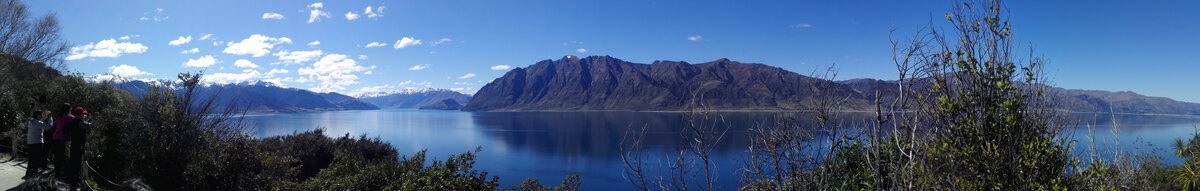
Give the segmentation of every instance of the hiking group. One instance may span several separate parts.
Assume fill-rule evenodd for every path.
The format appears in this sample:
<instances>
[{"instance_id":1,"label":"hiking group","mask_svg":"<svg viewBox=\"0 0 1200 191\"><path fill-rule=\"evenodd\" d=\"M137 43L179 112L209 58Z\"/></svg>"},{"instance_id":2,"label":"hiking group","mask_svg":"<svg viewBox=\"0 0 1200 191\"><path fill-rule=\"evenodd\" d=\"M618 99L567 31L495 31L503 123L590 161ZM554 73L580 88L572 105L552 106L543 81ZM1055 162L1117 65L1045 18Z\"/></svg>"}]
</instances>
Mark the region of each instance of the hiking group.
<instances>
[{"instance_id":1,"label":"hiking group","mask_svg":"<svg viewBox=\"0 0 1200 191\"><path fill-rule=\"evenodd\" d=\"M36 110L30 113L29 125L27 139L29 157L26 174L22 179L26 179L42 175L41 170L52 171L51 175L59 180L72 185L78 185L84 147L87 141L87 133L91 126L87 111L80 107L73 107L69 104L64 102L56 116L50 110ZM53 168L46 164L48 158L53 159ZM69 155L66 154L69 142Z\"/></svg>"}]
</instances>

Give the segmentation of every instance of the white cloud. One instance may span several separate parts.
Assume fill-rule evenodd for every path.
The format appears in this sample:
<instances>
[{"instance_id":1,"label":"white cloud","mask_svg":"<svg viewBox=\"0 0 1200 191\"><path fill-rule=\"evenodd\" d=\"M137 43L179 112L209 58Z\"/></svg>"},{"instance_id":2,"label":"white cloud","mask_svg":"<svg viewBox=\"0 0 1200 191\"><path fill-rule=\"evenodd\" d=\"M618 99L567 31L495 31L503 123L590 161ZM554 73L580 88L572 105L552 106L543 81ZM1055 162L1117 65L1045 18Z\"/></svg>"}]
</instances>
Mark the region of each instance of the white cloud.
<instances>
[{"instance_id":1,"label":"white cloud","mask_svg":"<svg viewBox=\"0 0 1200 191\"><path fill-rule=\"evenodd\" d=\"M282 14L270 12L266 12L268 13L264 13L261 18L264 19L272 19L281 20L285 18Z\"/></svg>"},{"instance_id":2,"label":"white cloud","mask_svg":"<svg viewBox=\"0 0 1200 191\"><path fill-rule=\"evenodd\" d=\"M185 37L183 36L179 36L179 38L175 40L170 41L169 44L169 45L176 46L188 43L191 41L192 37L190 36Z\"/></svg>"},{"instance_id":3,"label":"white cloud","mask_svg":"<svg viewBox=\"0 0 1200 191\"><path fill-rule=\"evenodd\" d=\"M453 41L452 39L448 38L441 38L440 40L436 41L431 44L432 46L436 46L440 44Z\"/></svg>"},{"instance_id":4,"label":"white cloud","mask_svg":"<svg viewBox=\"0 0 1200 191\"><path fill-rule=\"evenodd\" d=\"M199 49L197 48L191 48L193 49L189 49L187 50L181 51L181 54L191 54L199 52Z\"/></svg>"},{"instance_id":5,"label":"white cloud","mask_svg":"<svg viewBox=\"0 0 1200 191\"><path fill-rule=\"evenodd\" d=\"M289 64L294 63L299 63L311 61L316 59L325 53L320 50L304 51L291 51L291 52L284 50L285 51L280 51L272 55L279 57L278 58L282 61Z\"/></svg>"},{"instance_id":6,"label":"white cloud","mask_svg":"<svg viewBox=\"0 0 1200 191\"><path fill-rule=\"evenodd\" d=\"M213 34L206 34L202 33L202 36L198 39L201 40L206 40L213 36Z\"/></svg>"},{"instance_id":7,"label":"white cloud","mask_svg":"<svg viewBox=\"0 0 1200 191\"><path fill-rule=\"evenodd\" d=\"M476 76L476 74L472 73L468 73L462 76L458 77L458 79L464 79L471 78Z\"/></svg>"},{"instance_id":8,"label":"white cloud","mask_svg":"<svg viewBox=\"0 0 1200 191\"><path fill-rule=\"evenodd\" d=\"M204 75L202 78L203 81L219 83L229 83L236 82L245 81L259 77L262 74L256 70L248 69L243 71L243 73L217 73Z\"/></svg>"},{"instance_id":9,"label":"white cloud","mask_svg":"<svg viewBox=\"0 0 1200 191\"><path fill-rule=\"evenodd\" d=\"M508 65L496 65L489 68L492 70L508 70L512 68L512 66Z\"/></svg>"},{"instance_id":10,"label":"white cloud","mask_svg":"<svg viewBox=\"0 0 1200 191\"><path fill-rule=\"evenodd\" d=\"M688 40L693 41L699 41L703 40L703 37L699 35L695 35L693 36L687 37Z\"/></svg>"},{"instance_id":11,"label":"white cloud","mask_svg":"<svg viewBox=\"0 0 1200 191\"><path fill-rule=\"evenodd\" d=\"M421 40L414 39L409 37L404 37L400 40L397 40L394 45L394 49L397 49L406 47L414 45L419 45L421 44Z\"/></svg>"},{"instance_id":12,"label":"white cloud","mask_svg":"<svg viewBox=\"0 0 1200 191\"><path fill-rule=\"evenodd\" d=\"M367 60L368 58L368 56L360 54L359 56L358 54L358 59L363 60Z\"/></svg>"},{"instance_id":13,"label":"white cloud","mask_svg":"<svg viewBox=\"0 0 1200 191\"><path fill-rule=\"evenodd\" d=\"M343 90L349 85L356 84L357 75L352 73L366 71L367 68L357 65L355 60L347 58L347 56L342 54L328 54L316 62L311 67L298 69L298 74L303 75L307 75L311 78L320 83L318 87L312 89L313 91L322 92L327 92Z\"/></svg>"},{"instance_id":14,"label":"white cloud","mask_svg":"<svg viewBox=\"0 0 1200 191\"><path fill-rule=\"evenodd\" d=\"M285 69L281 69L275 68L277 69L272 69L267 73L264 75L268 76L272 76L276 74L290 73L289 72L289 71Z\"/></svg>"},{"instance_id":15,"label":"white cloud","mask_svg":"<svg viewBox=\"0 0 1200 191\"><path fill-rule=\"evenodd\" d=\"M367 6L369 7L366 7L364 13L368 18L372 18L381 17L383 16L383 9L387 8L384 6L380 6L376 8L373 11L371 6Z\"/></svg>"},{"instance_id":16,"label":"white cloud","mask_svg":"<svg viewBox=\"0 0 1200 191\"><path fill-rule=\"evenodd\" d=\"M116 66L111 66L108 68L110 73L115 75L128 77L132 76L143 75L154 75L152 74L147 72L141 71L136 67L123 64L122 65Z\"/></svg>"},{"instance_id":17,"label":"white cloud","mask_svg":"<svg viewBox=\"0 0 1200 191\"><path fill-rule=\"evenodd\" d=\"M318 2L318 3L311 4L307 6L310 10L310 14L309 18L307 22L312 23L320 20L320 17L324 17L329 18L331 17L328 12L325 12L320 9L323 8L323 3Z\"/></svg>"},{"instance_id":18,"label":"white cloud","mask_svg":"<svg viewBox=\"0 0 1200 191\"><path fill-rule=\"evenodd\" d=\"M430 67L430 65L426 64L422 65L415 65L409 68L408 70L416 71L417 70L422 70Z\"/></svg>"},{"instance_id":19,"label":"white cloud","mask_svg":"<svg viewBox=\"0 0 1200 191\"><path fill-rule=\"evenodd\" d=\"M91 57L106 57L113 58L118 57L122 54L127 53L136 53L140 54L145 52L148 48L140 43L118 42L114 39L109 39L98 42L80 46L72 47L70 50L68 56L64 59L69 60L76 60Z\"/></svg>"},{"instance_id":20,"label":"white cloud","mask_svg":"<svg viewBox=\"0 0 1200 191\"><path fill-rule=\"evenodd\" d=\"M348 20L355 20L359 18L359 15L354 13L355 12L348 12L345 14L345 18Z\"/></svg>"},{"instance_id":21,"label":"white cloud","mask_svg":"<svg viewBox=\"0 0 1200 191\"><path fill-rule=\"evenodd\" d=\"M239 59L234 62L234 64L235 66L241 68L258 68L259 66L247 60L243 59Z\"/></svg>"},{"instance_id":22,"label":"white cloud","mask_svg":"<svg viewBox=\"0 0 1200 191\"><path fill-rule=\"evenodd\" d=\"M217 60L213 57L210 55L206 55L197 59L189 59L184 65L187 67L208 67L215 64L219 62L219 60Z\"/></svg>"},{"instance_id":23,"label":"white cloud","mask_svg":"<svg viewBox=\"0 0 1200 191\"><path fill-rule=\"evenodd\" d=\"M316 48L314 47L320 44L320 41L313 41L309 43L307 43L308 46L312 47Z\"/></svg>"},{"instance_id":24,"label":"white cloud","mask_svg":"<svg viewBox=\"0 0 1200 191\"><path fill-rule=\"evenodd\" d=\"M149 16L144 16L139 18L138 20L144 21L148 21L152 19L153 21L158 22L164 21L168 19L170 17L168 16L164 16L161 14L165 11L161 8L157 8L153 11L149 12L145 12L144 15L148 15Z\"/></svg>"},{"instance_id":25,"label":"white cloud","mask_svg":"<svg viewBox=\"0 0 1200 191\"><path fill-rule=\"evenodd\" d=\"M372 42L364 46L367 48L379 47L386 46L386 43L374 42Z\"/></svg>"},{"instance_id":26,"label":"white cloud","mask_svg":"<svg viewBox=\"0 0 1200 191\"><path fill-rule=\"evenodd\" d=\"M118 40L128 40L132 38L131 36L127 35L128 36L123 36L118 38ZM133 36L136 37L136 35Z\"/></svg>"},{"instance_id":27,"label":"white cloud","mask_svg":"<svg viewBox=\"0 0 1200 191\"><path fill-rule=\"evenodd\" d=\"M251 55L254 57L260 57L269 54L271 49L276 45L286 43L290 44L291 40L285 37L275 38L258 34L255 34L237 43L229 42L227 47L222 52L227 54L240 55Z\"/></svg>"},{"instance_id":28,"label":"white cloud","mask_svg":"<svg viewBox=\"0 0 1200 191\"><path fill-rule=\"evenodd\" d=\"M587 52L587 50L582 48L578 48L580 49L576 49L575 51L581 53Z\"/></svg>"},{"instance_id":29,"label":"white cloud","mask_svg":"<svg viewBox=\"0 0 1200 191\"><path fill-rule=\"evenodd\" d=\"M806 23L803 23L799 24L789 25L789 28L808 28L812 26L811 24Z\"/></svg>"}]
</instances>

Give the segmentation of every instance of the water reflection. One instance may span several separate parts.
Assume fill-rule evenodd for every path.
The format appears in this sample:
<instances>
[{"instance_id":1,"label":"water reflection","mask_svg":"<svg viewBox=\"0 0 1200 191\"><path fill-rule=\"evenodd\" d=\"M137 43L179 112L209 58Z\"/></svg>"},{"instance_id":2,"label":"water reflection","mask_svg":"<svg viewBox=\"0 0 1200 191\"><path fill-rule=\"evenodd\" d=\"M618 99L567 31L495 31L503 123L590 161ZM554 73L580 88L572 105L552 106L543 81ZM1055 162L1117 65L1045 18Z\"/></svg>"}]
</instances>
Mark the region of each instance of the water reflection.
<instances>
[{"instance_id":1,"label":"water reflection","mask_svg":"<svg viewBox=\"0 0 1200 191\"><path fill-rule=\"evenodd\" d=\"M624 165L619 157L621 140L625 134L646 127L646 152L653 160L664 159L685 143L679 133L686 124L684 113L670 112L473 112L418 110L376 110L254 115L245 117L258 137L284 135L324 126L330 136L359 135L377 136L395 146L400 153L414 153L427 148L431 157L444 158L450 155L470 151L477 147L484 147L476 166L501 177L501 185L515 184L527 177L540 179L545 183L558 182L563 176L574 173L582 174L587 189L622 190L633 189L620 177ZM1113 148L1120 139L1120 148L1129 151L1144 150L1177 162L1165 148L1177 137L1191 138L1199 118L1190 116L1121 115L1097 114L1072 114L1071 118L1082 124L1091 124L1093 131L1089 131L1086 125L1069 128L1065 133L1074 141L1076 156L1083 156L1083 148L1088 148L1093 144L1086 138L1094 137L1099 148ZM759 125L770 125L778 119L798 119L797 124L809 127L816 126L811 113L747 112L719 112L719 116L731 125L724 141L718 144L714 154L720 185L731 190L738 183L736 171L750 141L748 130ZM864 126L873 120L872 113L839 113L841 126ZM1112 133L1115 118L1120 134Z\"/></svg>"}]
</instances>

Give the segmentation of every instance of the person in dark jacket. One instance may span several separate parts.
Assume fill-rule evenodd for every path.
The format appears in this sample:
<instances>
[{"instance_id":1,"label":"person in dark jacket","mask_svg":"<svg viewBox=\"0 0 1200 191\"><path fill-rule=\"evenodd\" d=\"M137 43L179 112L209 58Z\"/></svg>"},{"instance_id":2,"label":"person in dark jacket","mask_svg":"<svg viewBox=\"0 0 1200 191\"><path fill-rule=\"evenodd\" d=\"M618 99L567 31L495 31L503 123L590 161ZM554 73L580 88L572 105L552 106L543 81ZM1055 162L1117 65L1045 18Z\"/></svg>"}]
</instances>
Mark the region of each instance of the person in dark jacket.
<instances>
[{"instance_id":1,"label":"person in dark jacket","mask_svg":"<svg viewBox=\"0 0 1200 191\"><path fill-rule=\"evenodd\" d=\"M73 185L77 185L79 182L79 173L81 169L85 146L87 142L87 134L92 124L91 124L87 114L88 112L81 107L77 107L72 110L72 115L76 117L68 126L69 139L71 140L70 147L70 159L67 165L66 182Z\"/></svg>"},{"instance_id":2,"label":"person in dark jacket","mask_svg":"<svg viewBox=\"0 0 1200 191\"><path fill-rule=\"evenodd\" d=\"M27 133L27 151L29 155L27 170L23 178L26 179L38 174L41 169L45 168L45 152L43 148L43 135L45 130L53 126L49 123L45 122L50 115L50 111L44 110L39 110L30 112Z\"/></svg>"}]
</instances>

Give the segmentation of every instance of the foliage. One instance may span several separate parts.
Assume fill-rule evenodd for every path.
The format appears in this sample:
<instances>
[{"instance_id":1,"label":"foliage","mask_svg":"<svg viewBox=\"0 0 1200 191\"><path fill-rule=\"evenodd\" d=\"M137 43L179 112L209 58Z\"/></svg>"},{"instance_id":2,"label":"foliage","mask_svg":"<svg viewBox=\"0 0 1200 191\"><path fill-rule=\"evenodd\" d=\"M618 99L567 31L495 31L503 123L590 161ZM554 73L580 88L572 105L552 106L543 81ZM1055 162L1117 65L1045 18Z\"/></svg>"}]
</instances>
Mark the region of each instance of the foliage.
<instances>
[{"instance_id":1,"label":"foliage","mask_svg":"<svg viewBox=\"0 0 1200 191\"><path fill-rule=\"evenodd\" d=\"M1197 135L1185 142L1183 139L1177 138L1174 145L1176 157L1177 156L1185 159L1180 168L1171 170L1170 174L1171 180L1179 184L1184 190L1200 190L1200 153L1198 149L1200 149L1200 134Z\"/></svg>"}]
</instances>

